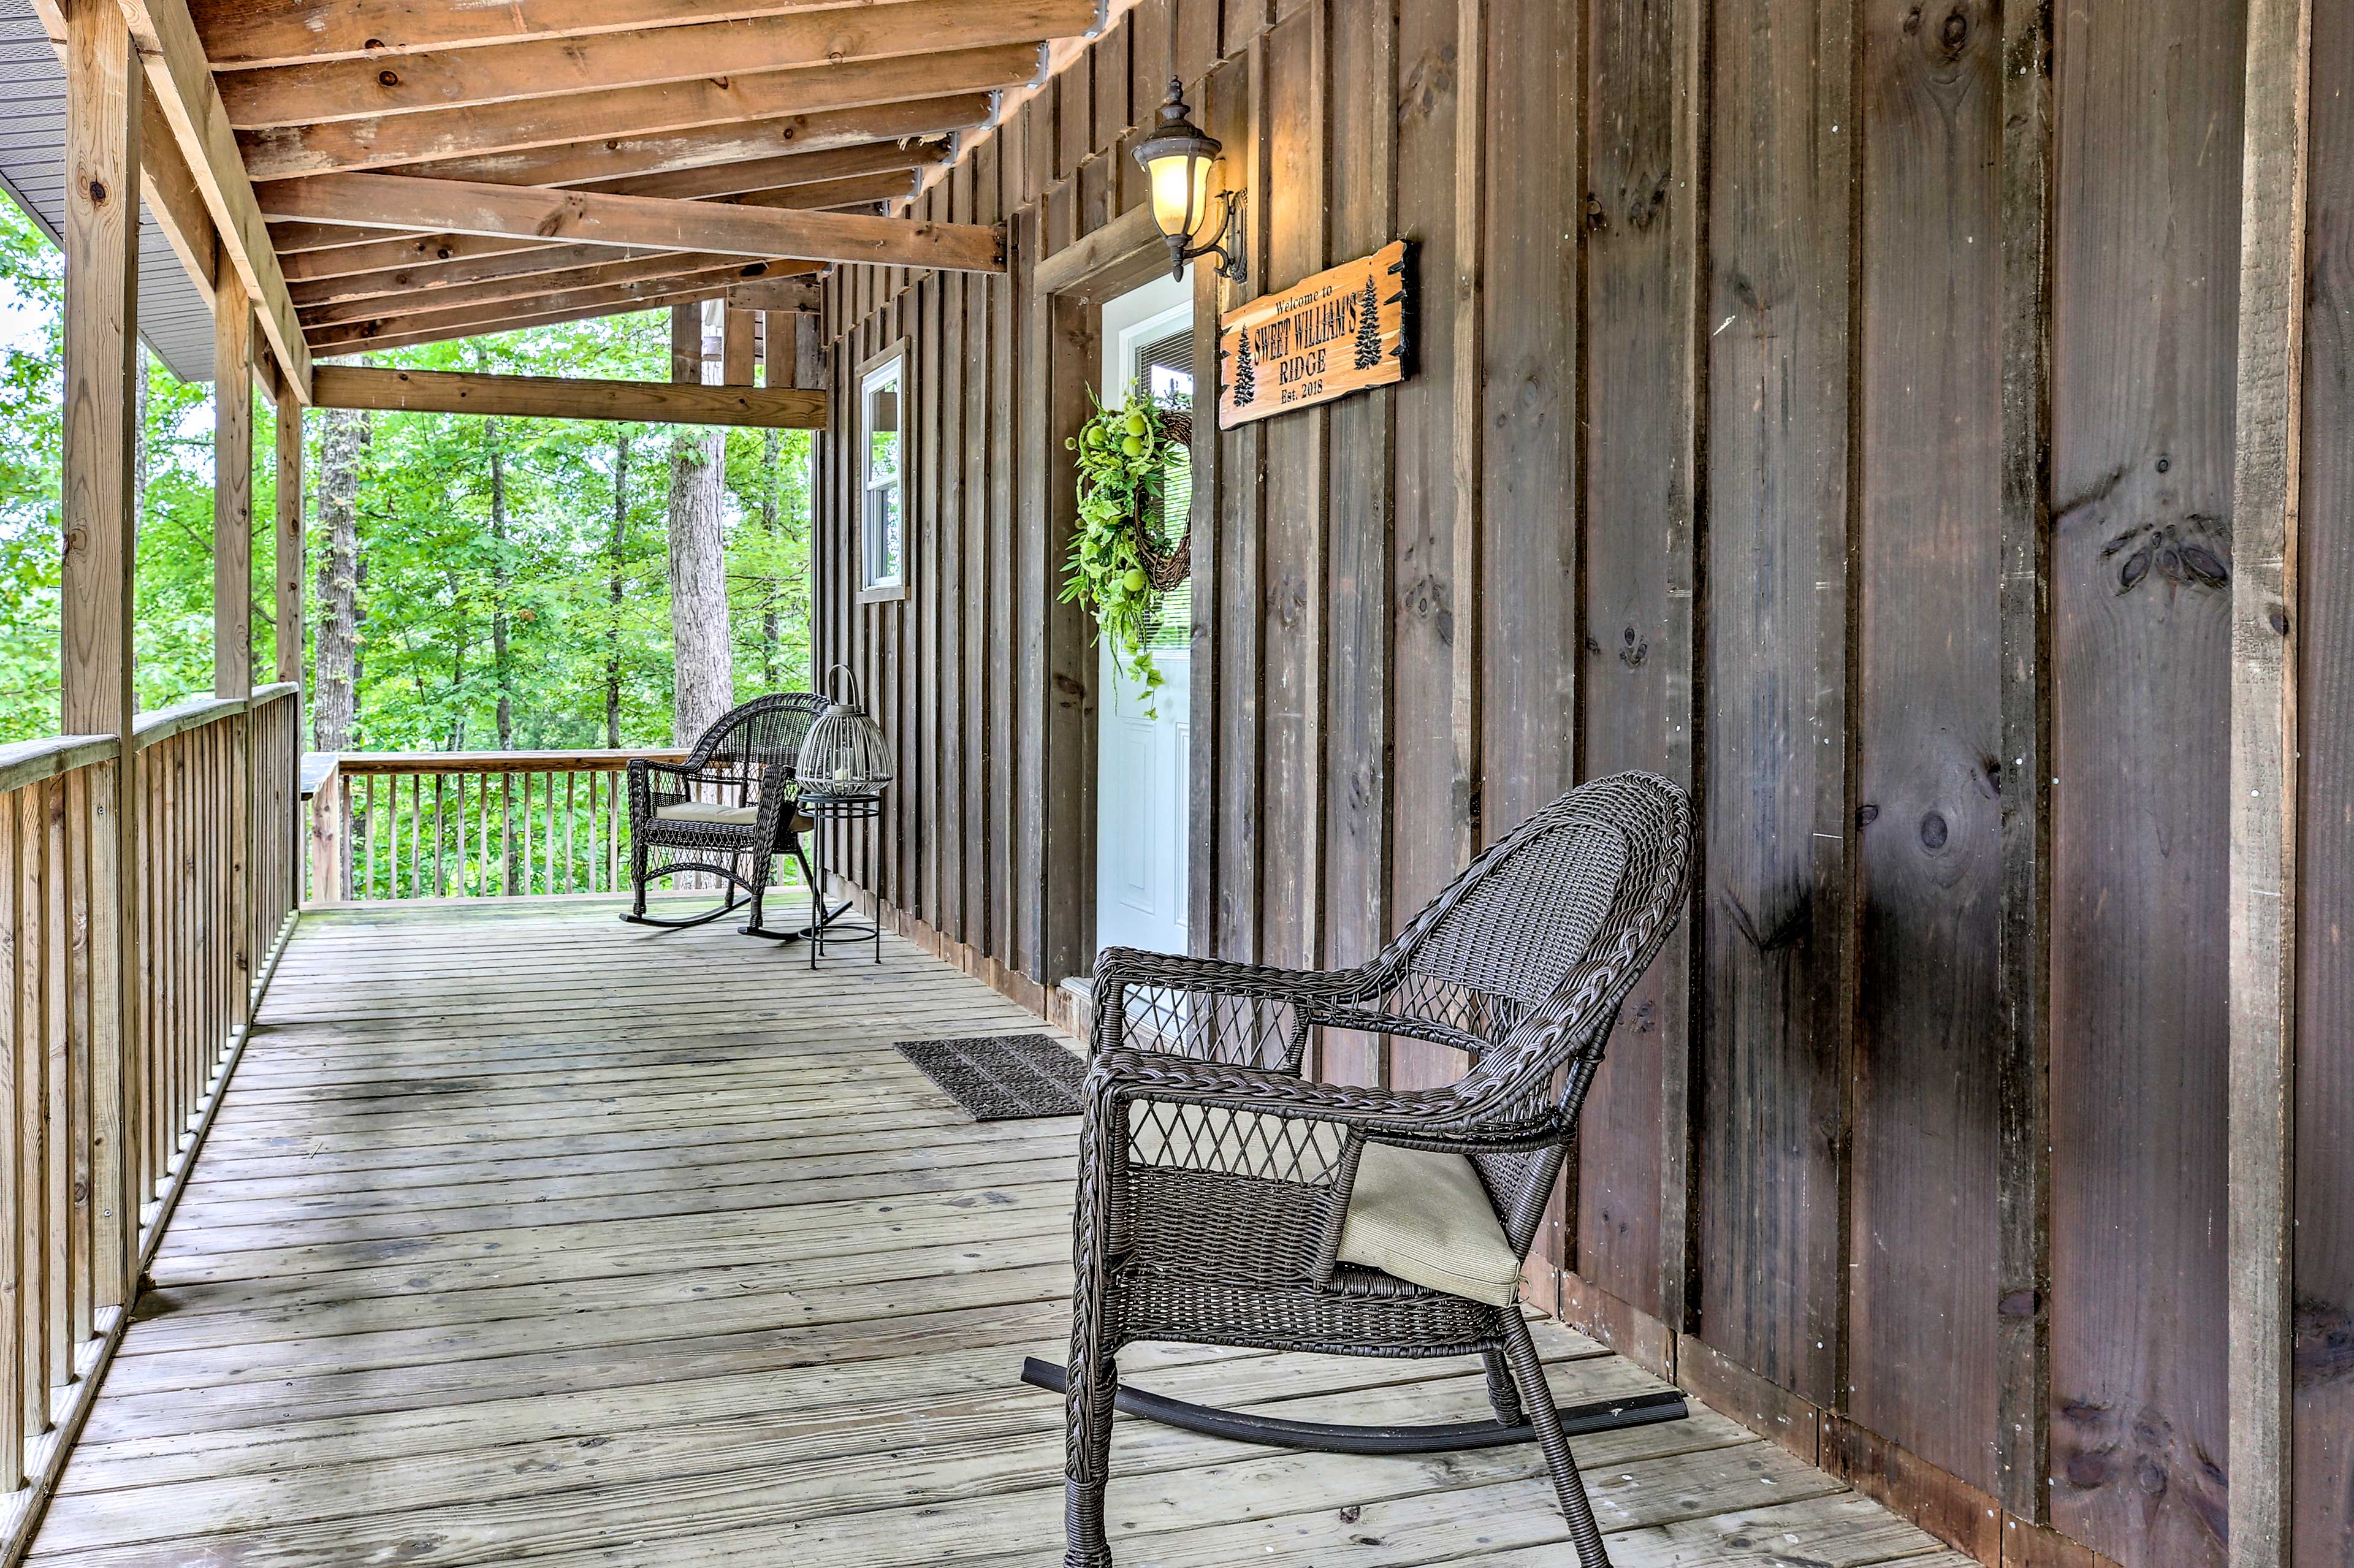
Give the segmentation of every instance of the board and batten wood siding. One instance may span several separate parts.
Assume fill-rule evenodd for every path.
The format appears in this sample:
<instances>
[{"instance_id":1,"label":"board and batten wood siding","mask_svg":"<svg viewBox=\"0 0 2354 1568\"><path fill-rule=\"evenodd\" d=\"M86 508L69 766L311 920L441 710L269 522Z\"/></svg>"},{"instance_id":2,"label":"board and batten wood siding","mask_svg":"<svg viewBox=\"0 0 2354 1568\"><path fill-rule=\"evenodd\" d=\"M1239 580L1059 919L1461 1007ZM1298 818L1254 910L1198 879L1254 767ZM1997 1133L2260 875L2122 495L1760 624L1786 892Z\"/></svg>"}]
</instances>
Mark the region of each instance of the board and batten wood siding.
<instances>
[{"instance_id":1,"label":"board and batten wood siding","mask_svg":"<svg viewBox=\"0 0 2354 1568\"><path fill-rule=\"evenodd\" d=\"M859 602L851 425L822 443L817 654L856 668L902 761L886 821L841 845L848 874L904 929L1042 1012L1085 963L1092 929L1094 652L1084 619L1055 600L1074 508L1060 442L1097 358L1088 256L1145 197L1127 151L1174 67L1246 202L1247 281L1198 280L1197 362L1208 365L1209 315L1403 237L1416 242L1413 373L1404 384L1197 439L1190 882L1196 947L1235 959L1341 966L1374 952L1473 853L1575 779L1640 766L1691 787L1705 824L1687 918L1625 1012L1530 1279L1531 1296L1990 1562L2199 1568L2226 1562L2225 1196L2233 485L2246 11L2234 0L2005 6L1989 0L1146 0L983 136L916 204L919 217L1008 226L1004 277L841 267L824 283L822 329L836 408L855 410L856 367L896 342L907 347L908 593ZM2354 543L2354 17L2314 6L2299 607L2296 965L2295 1563L2318 1568L2353 1553L2354 1042L2347 1030L2354 729L2344 717ZM1327 1075L1425 1086L1458 1070L1443 1052L1339 1037L1321 1046Z\"/></svg>"}]
</instances>

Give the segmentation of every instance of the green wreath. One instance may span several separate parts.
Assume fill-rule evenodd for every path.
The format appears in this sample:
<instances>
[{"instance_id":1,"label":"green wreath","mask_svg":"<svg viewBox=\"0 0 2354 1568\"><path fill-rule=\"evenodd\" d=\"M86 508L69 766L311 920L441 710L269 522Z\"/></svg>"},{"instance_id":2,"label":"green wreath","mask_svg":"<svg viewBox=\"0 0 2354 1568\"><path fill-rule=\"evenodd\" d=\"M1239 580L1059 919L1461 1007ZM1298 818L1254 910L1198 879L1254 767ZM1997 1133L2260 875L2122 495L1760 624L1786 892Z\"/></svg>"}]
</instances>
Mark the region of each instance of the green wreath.
<instances>
[{"instance_id":1,"label":"green wreath","mask_svg":"<svg viewBox=\"0 0 2354 1568\"><path fill-rule=\"evenodd\" d=\"M1145 519L1161 515L1171 445L1184 447L1179 429L1190 430L1190 418L1177 400L1161 404L1140 387L1131 387L1127 404L1107 410L1097 398L1093 416L1065 446L1076 454L1078 514L1060 599L1081 604L1115 651L1114 669L1124 668L1143 685L1147 715L1155 717L1153 696L1165 682L1149 647L1153 618L1164 589L1153 581L1171 552L1165 543L1147 537Z\"/></svg>"}]
</instances>

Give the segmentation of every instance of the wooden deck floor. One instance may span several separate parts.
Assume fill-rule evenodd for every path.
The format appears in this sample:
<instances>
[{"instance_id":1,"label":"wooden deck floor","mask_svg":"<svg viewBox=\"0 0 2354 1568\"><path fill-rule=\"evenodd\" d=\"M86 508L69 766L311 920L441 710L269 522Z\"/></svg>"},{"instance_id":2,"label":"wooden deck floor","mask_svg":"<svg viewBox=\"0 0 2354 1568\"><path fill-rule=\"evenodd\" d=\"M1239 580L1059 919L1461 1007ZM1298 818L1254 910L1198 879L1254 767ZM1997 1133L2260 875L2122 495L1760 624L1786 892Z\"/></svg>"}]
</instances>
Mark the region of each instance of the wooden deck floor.
<instances>
[{"instance_id":1,"label":"wooden deck floor","mask_svg":"<svg viewBox=\"0 0 2354 1568\"><path fill-rule=\"evenodd\" d=\"M35 1546L40 1564L794 1564L794 1568L1059 1562L1061 1403L1013 1381L1023 1353L1062 1353L1075 1121L971 1125L887 1047L894 1038L1040 1028L991 990L892 939L881 968L747 941L724 926L659 938L616 923L607 903L343 910L307 917L292 943L117 1362ZM1278 1455L1123 1421L1111 1509L1125 1564L1557 1564L1570 1560L1533 1448L1407 1460ZM1718 1414L1584 1440L1579 1448L1620 1568L1763 1563L1959 1568L1967 1561ZM1265 1357L1175 1348L1126 1356L1139 1382L1190 1396L1342 1419L1448 1419L1484 1414L1479 1379L1450 1365ZM1652 1384L1634 1366L1550 1325L1540 1334L1564 1401Z\"/></svg>"}]
</instances>

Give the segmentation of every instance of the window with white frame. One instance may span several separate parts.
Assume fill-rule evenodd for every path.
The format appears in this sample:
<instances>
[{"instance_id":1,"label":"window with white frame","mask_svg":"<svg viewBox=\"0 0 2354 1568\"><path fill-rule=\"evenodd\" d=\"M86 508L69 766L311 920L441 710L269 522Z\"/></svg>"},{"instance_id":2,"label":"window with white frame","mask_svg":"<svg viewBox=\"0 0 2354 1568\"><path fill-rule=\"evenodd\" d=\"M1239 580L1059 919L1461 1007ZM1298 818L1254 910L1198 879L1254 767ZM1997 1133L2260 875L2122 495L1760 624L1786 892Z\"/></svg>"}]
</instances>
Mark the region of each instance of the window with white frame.
<instances>
[{"instance_id":1,"label":"window with white frame","mask_svg":"<svg viewBox=\"0 0 2354 1568\"><path fill-rule=\"evenodd\" d=\"M904 545L902 470L903 355L896 355L865 372L861 381L861 418L864 447L863 474L862 535L863 585L867 589L892 589L904 586Z\"/></svg>"}]
</instances>

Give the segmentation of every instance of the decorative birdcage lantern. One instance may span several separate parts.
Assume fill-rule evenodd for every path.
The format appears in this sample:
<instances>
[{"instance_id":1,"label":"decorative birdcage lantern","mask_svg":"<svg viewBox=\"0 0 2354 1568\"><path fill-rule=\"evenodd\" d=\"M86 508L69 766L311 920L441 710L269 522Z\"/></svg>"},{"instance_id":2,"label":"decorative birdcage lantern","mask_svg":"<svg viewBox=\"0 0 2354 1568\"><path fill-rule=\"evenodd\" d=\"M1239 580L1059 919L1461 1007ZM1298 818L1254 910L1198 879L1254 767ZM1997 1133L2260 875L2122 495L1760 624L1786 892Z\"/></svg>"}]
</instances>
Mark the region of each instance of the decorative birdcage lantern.
<instances>
[{"instance_id":1,"label":"decorative birdcage lantern","mask_svg":"<svg viewBox=\"0 0 2354 1568\"><path fill-rule=\"evenodd\" d=\"M846 665L835 664L827 673L825 690L830 705L811 725L800 750L796 770L799 790L803 796L848 797L874 795L893 780L896 771L894 754L886 736L866 712L855 674ZM835 693L835 674L846 679L850 692L846 701Z\"/></svg>"}]
</instances>

